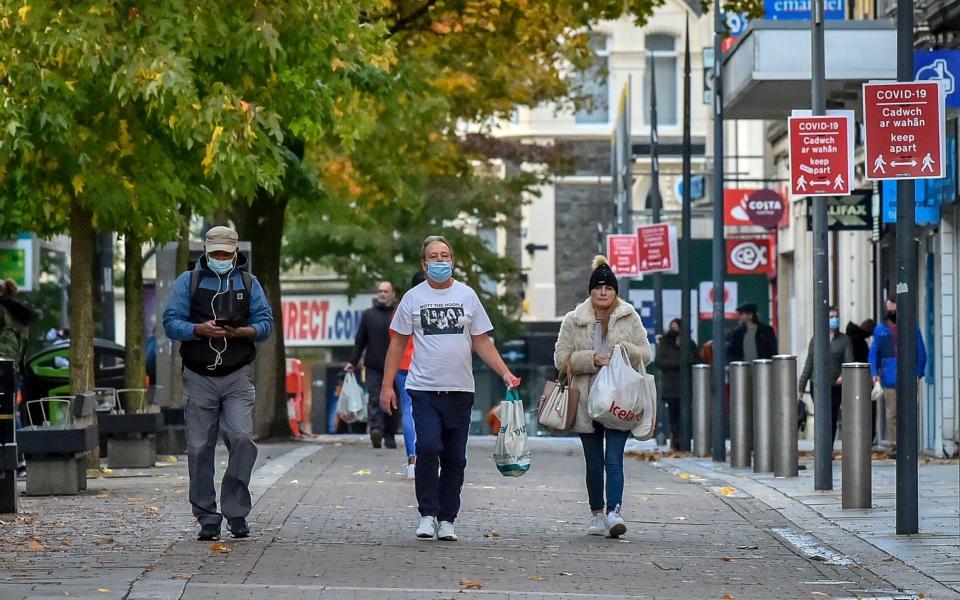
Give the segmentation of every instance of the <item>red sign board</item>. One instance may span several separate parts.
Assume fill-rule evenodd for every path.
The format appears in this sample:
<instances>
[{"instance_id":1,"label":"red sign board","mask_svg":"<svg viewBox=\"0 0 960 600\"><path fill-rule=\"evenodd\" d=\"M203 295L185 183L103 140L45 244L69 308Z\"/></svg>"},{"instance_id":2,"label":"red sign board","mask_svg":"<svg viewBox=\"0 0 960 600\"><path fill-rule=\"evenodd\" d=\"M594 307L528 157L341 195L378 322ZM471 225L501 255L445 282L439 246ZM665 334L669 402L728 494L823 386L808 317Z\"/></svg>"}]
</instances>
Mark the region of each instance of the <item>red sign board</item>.
<instances>
[{"instance_id":1,"label":"red sign board","mask_svg":"<svg viewBox=\"0 0 960 600\"><path fill-rule=\"evenodd\" d=\"M853 163L852 132L853 119L851 115L807 116L789 118L791 193L797 196L839 196L848 195L852 193Z\"/></svg>"},{"instance_id":2,"label":"red sign board","mask_svg":"<svg viewBox=\"0 0 960 600\"><path fill-rule=\"evenodd\" d=\"M737 239L726 239L727 273L733 275L742 275L765 274L770 275L775 273L775 260L771 248L771 237L763 238Z\"/></svg>"},{"instance_id":3,"label":"red sign board","mask_svg":"<svg viewBox=\"0 0 960 600\"><path fill-rule=\"evenodd\" d=\"M638 236L629 234L611 234L607 236L607 254L612 269L617 276L636 276L640 274L639 267L639 259Z\"/></svg>"},{"instance_id":4,"label":"red sign board","mask_svg":"<svg viewBox=\"0 0 960 600\"><path fill-rule=\"evenodd\" d=\"M759 226L772 229L780 222L786 209L786 204L783 198L773 190L765 189L724 189L724 226Z\"/></svg>"},{"instance_id":5,"label":"red sign board","mask_svg":"<svg viewBox=\"0 0 960 600\"><path fill-rule=\"evenodd\" d=\"M944 177L944 100L941 85L935 81L922 82L881 83L867 83L863 85L866 159L866 177L873 180L939 178Z\"/></svg>"},{"instance_id":6,"label":"red sign board","mask_svg":"<svg viewBox=\"0 0 960 600\"><path fill-rule=\"evenodd\" d=\"M641 273L669 271L673 269L675 260L673 254L670 236L670 226L665 224L638 226L636 237L639 243L639 269Z\"/></svg>"}]
</instances>

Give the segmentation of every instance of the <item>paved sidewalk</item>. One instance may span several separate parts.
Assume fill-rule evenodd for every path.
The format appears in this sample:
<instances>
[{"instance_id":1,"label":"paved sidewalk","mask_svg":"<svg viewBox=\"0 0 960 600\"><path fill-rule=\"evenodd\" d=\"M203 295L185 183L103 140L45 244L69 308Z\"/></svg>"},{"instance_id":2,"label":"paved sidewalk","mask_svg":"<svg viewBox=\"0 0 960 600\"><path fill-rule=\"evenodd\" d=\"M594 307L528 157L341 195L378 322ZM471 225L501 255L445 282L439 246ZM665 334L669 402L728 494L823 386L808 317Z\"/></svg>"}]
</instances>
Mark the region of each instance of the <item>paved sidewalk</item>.
<instances>
[{"instance_id":1,"label":"paved sidewalk","mask_svg":"<svg viewBox=\"0 0 960 600\"><path fill-rule=\"evenodd\" d=\"M772 473L756 474L746 469L731 469L726 463L714 463L710 459L680 458L664 458L659 462L663 467L677 474L685 473L726 483L742 493L751 495L790 517L812 525L814 521L813 513L827 522L819 524L821 530L838 528L888 555L885 560L895 559L912 567L951 590L960 598L960 461L921 458L919 473L919 535L896 535L896 464L894 460L873 460L872 465L872 509L842 509L842 483L841 460L834 460L834 490L815 491L812 457L803 457L800 462L807 467L795 478L775 478ZM815 536L838 538L837 532L827 533L816 531Z\"/></svg>"},{"instance_id":2,"label":"paved sidewalk","mask_svg":"<svg viewBox=\"0 0 960 600\"><path fill-rule=\"evenodd\" d=\"M0 524L0 599L125 598L132 600L254 599L442 599L474 594L485 599L541 600L563 598L749 599L796 598L947 598L933 581L911 568L830 524L809 534L810 524L770 508L760 497L668 464L627 459L625 511L629 532L621 541L585 536L587 508L579 440L532 440L533 469L522 478L503 478L492 465L493 437L472 439L457 543L416 540L413 533L417 518L412 482L402 479L403 452L371 449L361 436L328 436L320 444L263 445L253 488L252 538L211 544L194 541L196 529L186 501L185 462L93 482L89 493L73 498L24 499L24 514ZM852 551L848 539L827 546L821 540L840 531L856 542Z\"/></svg>"}]
</instances>

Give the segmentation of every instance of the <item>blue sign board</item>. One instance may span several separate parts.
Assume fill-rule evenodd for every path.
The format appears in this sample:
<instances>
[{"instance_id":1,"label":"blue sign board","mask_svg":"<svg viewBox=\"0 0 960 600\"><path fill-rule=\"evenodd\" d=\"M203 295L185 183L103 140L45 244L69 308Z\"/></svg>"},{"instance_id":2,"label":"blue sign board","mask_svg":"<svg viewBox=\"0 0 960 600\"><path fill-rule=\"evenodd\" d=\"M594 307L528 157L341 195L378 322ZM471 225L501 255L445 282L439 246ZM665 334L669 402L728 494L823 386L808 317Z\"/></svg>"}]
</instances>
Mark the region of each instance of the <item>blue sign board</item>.
<instances>
[{"instance_id":1,"label":"blue sign board","mask_svg":"<svg viewBox=\"0 0 960 600\"><path fill-rule=\"evenodd\" d=\"M702 175L691 175L691 200L695 200L702 199L705 195L705 177ZM682 201L684 193L683 179L679 178L677 181L675 191L677 198Z\"/></svg>"},{"instance_id":2,"label":"blue sign board","mask_svg":"<svg viewBox=\"0 0 960 600\"><path fill-rule=\"evenodd\" d=\"M764 18L772 20L811 20L811 0L764 0ZM824 15L826 20L841 20L845 18L845 0L824 0Z\"/></svg>"},{"instance_id":3,"label":"blue sign board","mask_svg":"<svg viewBox=\"0 0 960 600\"><path fill-rule=\"evenodd\" d=\"M723 15L723 19L728 31L731 36L736 37L742 35L749 25L749 17L748 13L725 12Z\"/></svg>"},{"instance_id":4,"label":"blue sign board","mask_svg":"<svg viewBox=\"0 0 960 600\"><path fill-rule=\"evenodd\" d=\"M956 126L953 120L946 129L946 177L939 179L914 179L916 222L921 225L934 225L939 223L941 215L941 205L957 200L958 189L957 182L957 149ZM884 180L881 186L882 223L896 223L897 193L897 182L893 180Z\"/></svg>"},{"instance_id":5,"label":"blue sign board","mask_svg":"<svg viewBox=\"0 0 960 600\"><path fill-rule=\"evenodd\" d=\"M942 81L944 90L946 107L960 108L960 93L957 93L957 80L960 76L960 50L938 50L934 51L915 51L914 55L915 71L915 77L916 81L935 80Z\"/></svg>"}]
</instances>

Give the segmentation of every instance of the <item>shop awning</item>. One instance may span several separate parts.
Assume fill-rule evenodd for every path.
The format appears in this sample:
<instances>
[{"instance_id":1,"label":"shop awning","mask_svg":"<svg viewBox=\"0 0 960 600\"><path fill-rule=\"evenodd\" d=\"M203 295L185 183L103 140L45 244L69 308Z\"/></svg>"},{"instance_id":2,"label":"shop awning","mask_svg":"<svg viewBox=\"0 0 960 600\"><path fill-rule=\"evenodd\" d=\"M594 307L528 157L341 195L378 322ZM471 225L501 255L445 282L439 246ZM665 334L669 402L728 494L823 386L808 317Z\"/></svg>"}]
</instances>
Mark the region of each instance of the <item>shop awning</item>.
<instances>
[{"instance_id":1,"label":"shop awning","mask_svg":"<svg viewBox=\"0 0 960 600\"><path fill-rule=\"evenodd\" d=\"M811 41L810 24L806 21L776 21L758 20L753 22L723 60L725 119L785 119L792 109L809 109L811 98ZM860 102L860 86L864 81L896 79L896 32L894 22L885 20L839 20L825 22L825 63L828 107L857 108Z\"/></svg>"}]
</instances>

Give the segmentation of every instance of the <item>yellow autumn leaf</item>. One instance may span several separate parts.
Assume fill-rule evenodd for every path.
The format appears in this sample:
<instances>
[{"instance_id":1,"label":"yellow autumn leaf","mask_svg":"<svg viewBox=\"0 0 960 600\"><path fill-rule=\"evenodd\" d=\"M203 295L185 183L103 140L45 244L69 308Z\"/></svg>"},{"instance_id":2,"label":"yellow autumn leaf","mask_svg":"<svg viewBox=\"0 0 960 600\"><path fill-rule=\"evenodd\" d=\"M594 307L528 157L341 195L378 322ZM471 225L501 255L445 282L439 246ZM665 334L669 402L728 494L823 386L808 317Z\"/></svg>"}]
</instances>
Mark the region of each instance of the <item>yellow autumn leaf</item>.
<instances>
[{"instance_id":1,"label":"yellow autumn leaf","mask_svg":"<svg viewBox=\"0 0 960 600\"><path fill-rule=\"evenodd\" d=\"M68 80L64 82L65 86L72 92L75 91L75 82L70 80Z\"/></svg>"},{"instance_id":2,"label":"yellow autumn leaf","mask_svg":"<svg viewBox=\"0 0 960 600\"><path fill-rule=\"evenodd\" d=\"M689 480L691 476L690 475L689 473L684 472L676 475L676 477L682 480Z\"/></svg>"},{"instance_id":3,"label":"yellow autumn leaf","mask_svg":"<svg viewBox=\"0 0 960 600\"><path fill-rule=\"evenodd\" d=\"M732 496L736 494L736 489L728 486L726 486L719 489L719 493L722 495L727 496Z\"/></svg>"},{"instance_id":4,"label":"yellow autumn leaf","mask_svg":"<svg viewBox=\"0 0 960 600\"><path fill-rule=\"evenodd\" d=\"M81 194L84 188L85 183L83 178L79 173L73 177L71 182L74 190L74 194L77 195Z\"/></svg>"},{"instance_id":5,"label":"yellow autumn leaf","mask_svg":"<svg viewBox=\"0 0 960 600\"><path fill-rule=\"evenodd\" d=\"M33 537L28 544L28 549L32 551L39 551L44 549L43 545L40 541Z\"/></svg>"},{"instance_id":6,"label":"yellow autumn leaf","mask_svg":"<svg viewBox=\"0 0 960 600\"><path fill-rule=\"evenodd\" d=\"M356 476L367 476L371 474L371 471L368 469L362 469L352 473Z\"/></svg>"},{"instance_id":7,"label":"yellow autumn leaf","mask_svg":"<svg viewBox=\"0 0 960 600\"><path fill-rule=\"evenodd\" d=\"M229 547L221 543L217 543L210 546L211 550L222 553L228 553L231 551Z\"/></svg>"},{"instance_id":8,"label":"yellow autumn leaf","mask_svg":"<svg viewBox=\"0 0 960 600\"><path fill-rule=\"evenodd\" d=\"M216 149L217 143L222 134L223 130L223 126L216 126L214 130L209 143L207 144L204 157L201 164L204 169L205 173L209 175L209 167L213 164L215 151Z\"/></svg>"},{"instance_id":9,"label":"yellow autumn leaf","mask_svg":"<svg viewBox=\"0 0 960 600\"><path fill-rule=\"evenodd\" d=\"M18 11L19 19L20 17L21 22L26 23L28 19L28 16L32 9L32 6L28 4L24 4Z\"/></svg>"},{"instance_id":10,"label":"yellow autumn leaf","mask_svg":"<svg viewBox=\"0 0 960 600\"><path fill-rule=\"evenodd\" d=\"M111 591L110 589L106 588L98 588L97 592L102 593L110 593Z\"/></svg>"},{"instance_id":11,"label":"yellow autumn leaf","mask_svg":"<svg viewBox=\"0 0 960 600\"><path fill-rule=\"evenodd\" d=\"M173 128L179 120L177 116L175 115L171 115L168 119L168 127Z\"/></svg>"},{"instance_id":12,"label":"yellow autumn leaf","mask_svg":"<svg viewBox=\"0 0 960 600\"><path fill-rule=\"evenodd\" d=\"M336 71L345 67L346 67L346 63L340 59L335 57L331 62L331 70Z\"/></svg>"}]
</instances>

